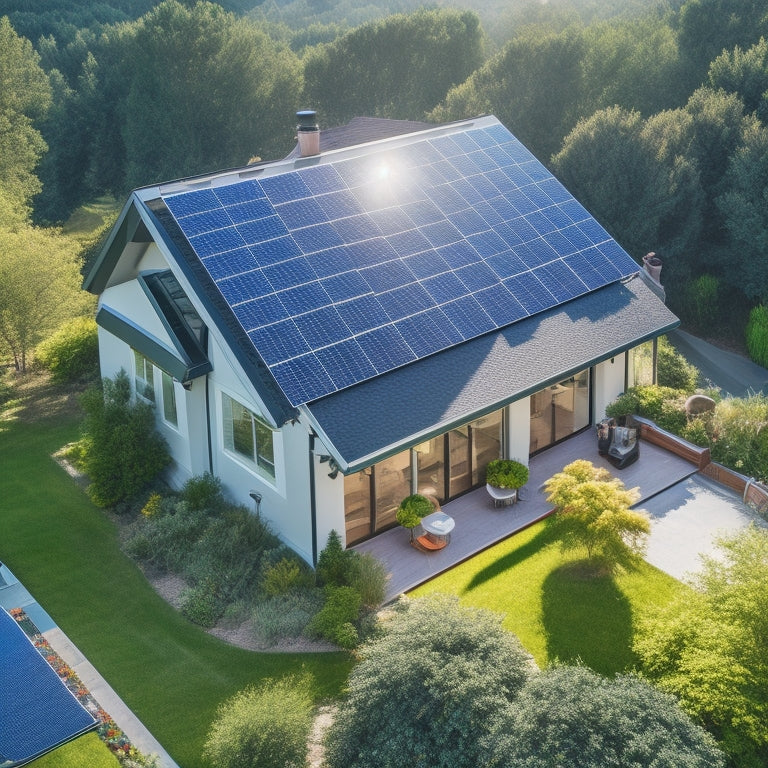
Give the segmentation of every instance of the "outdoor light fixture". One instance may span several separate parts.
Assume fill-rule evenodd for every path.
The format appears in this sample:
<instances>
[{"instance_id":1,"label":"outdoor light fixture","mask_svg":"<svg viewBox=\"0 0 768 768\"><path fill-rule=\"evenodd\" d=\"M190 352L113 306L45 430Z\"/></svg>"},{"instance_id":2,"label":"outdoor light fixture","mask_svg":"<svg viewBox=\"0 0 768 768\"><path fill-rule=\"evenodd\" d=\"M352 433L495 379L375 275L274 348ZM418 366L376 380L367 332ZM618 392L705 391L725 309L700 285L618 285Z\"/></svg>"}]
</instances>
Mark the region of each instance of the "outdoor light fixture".
<instances>
[{"instance_id":1,"label":"outdoor light fixture","mask_svg":"<svg viewBox=\"0 0 768 768\"><path fill-rule=\"evenodd\" d=\"M328 474L328 478L334 479L338 476L340 469L336 461L329 455L326 454L318 456L318 458L320 463L328 463L329 469L331 470Z\"/></svg>"},{"instance_id":2,"label":"outdoor light fixture","mask_svg":"<svg viewBox=\"0 0 768 768\"><path fill-rule=\"evenodd\" d=\"M249 496L254 500L255 504L255 508L256 516L260 516L260 506L262 499L262 494L256 491L250 491Z\"/></svg>"}]
</instances>

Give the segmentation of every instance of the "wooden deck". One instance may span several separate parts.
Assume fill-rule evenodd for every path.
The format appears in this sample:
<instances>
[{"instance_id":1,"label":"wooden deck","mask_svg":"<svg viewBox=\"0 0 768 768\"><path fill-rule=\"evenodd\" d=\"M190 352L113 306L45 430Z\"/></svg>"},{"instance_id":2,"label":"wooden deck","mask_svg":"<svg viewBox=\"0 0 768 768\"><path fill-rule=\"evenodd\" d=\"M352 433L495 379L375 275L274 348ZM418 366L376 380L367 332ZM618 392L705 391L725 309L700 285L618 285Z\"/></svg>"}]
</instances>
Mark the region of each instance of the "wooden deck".
<instances>
[{"instance_id":1,"label":"wooden deck","mask_svg":"<svg viewBox=\"0 0 768 768\"><path fill-rule=\"evenodd\" d=\"M512 506L495 508L484 486L443 505L443 510L457 521L449 545L441 550L432 552L418 551L409 542L409 532L398 526L354 547L358 551L372 553L387 565L390 575L386 598L387 602L477 553L548 515L550 510L541 487L546 480L576 458L584 458L609 469L629 488L637 486L641 493L640 508L643 501L695 473L698 466L656 445L641 440L639 461L622 470L617 470L598 454L595 433L591 429L531 458L529 483L520 491L520 500Z\"/></svg>"}]
</instances>

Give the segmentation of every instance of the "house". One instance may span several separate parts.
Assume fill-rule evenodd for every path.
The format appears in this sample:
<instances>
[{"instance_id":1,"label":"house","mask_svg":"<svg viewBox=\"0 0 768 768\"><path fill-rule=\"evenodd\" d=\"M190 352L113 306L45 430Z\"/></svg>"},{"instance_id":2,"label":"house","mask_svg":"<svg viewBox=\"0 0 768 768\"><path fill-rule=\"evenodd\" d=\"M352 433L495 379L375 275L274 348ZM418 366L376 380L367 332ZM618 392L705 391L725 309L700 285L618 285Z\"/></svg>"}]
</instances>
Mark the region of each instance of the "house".
<instances>
[{"instance_id":1,"label":"house","mask_svg":"<svg viewBox=\"0 0 768 768\"><path fill-rule=\"evenodd\" d=\"M278 161L134 190L84 285L99 297L97 314L102 375L110 377L125 368L135 383L136 395L155 402L158 426L174 455L169 479L176 484L207 471L219 477L228 493L269 520L277 534L311 563L334 528L349 546L394 525L397 506L410 492L430 493L445 502L483 483L485 465L498 456L526 458L600 421L607 403L635 381L635 351L679 323L660 297L660 289L555 178L493 115L439 126L362 119L321 134L319 146ZM311 112L298 137L318 139L315 130Z\"/></svg>"}]
</instances>

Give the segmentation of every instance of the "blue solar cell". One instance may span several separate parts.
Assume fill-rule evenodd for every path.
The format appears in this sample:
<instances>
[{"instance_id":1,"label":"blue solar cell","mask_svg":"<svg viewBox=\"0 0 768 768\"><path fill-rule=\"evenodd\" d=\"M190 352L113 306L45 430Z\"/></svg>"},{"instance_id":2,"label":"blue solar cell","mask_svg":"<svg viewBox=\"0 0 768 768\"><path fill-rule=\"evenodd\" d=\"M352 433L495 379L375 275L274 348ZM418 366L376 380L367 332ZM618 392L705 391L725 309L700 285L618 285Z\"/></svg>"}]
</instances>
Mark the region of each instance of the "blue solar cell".
<instances>
[{"instance_id":1,"label":"blue solar cell","mask_svg":"<svg viewBox=\"0 0 768 768\"><path fill-rule=\"evenodd\" d=\"M462 210L468 206L473 206L483 201L483 199L477 189L466 179L462 177L450 185L453 191L459 195L464 204L457 210Z\"/></svg>"},{"instance_id":2,"label":"blue solar cell","mask_svg":"<svg viewBox=\"0 0 768 768\"><path fill-rule=\"evenodd\" d=\"M413 222L401 208L396 207L377 211L372 211L369 215L379 228L384 236L398 233L414 228Z\"/></svg>"},{"instance_id":3,"label":"blue solar cell","mask_svg":"<svg viewBox=\"0 0 768 768\"><path fill-rule=\"evenodd\" d=\"M237 225L235 228L245 242L250 245L259 243L268 240L281 237L289 233L287 229L280 218L276 215L257 220L247 222Z\"/></svg>"},{"instance_id":4,"label":"blue solar cell","mask_svg":"<svg viewBox=\"0 0 768 768\"><path fill-rule=\"evenodd\" d=\"M402 206L402 210L406 213L413 222L416 227L422 227L426 225L445 220L444 215L438 207L429 200L421 200Z\"/></svg>"},{"instance_id":5,"label":"blue solar cell","mask_svg":"<svg viewBox=\"0 0 768 768\"><path fill-rule=\"evenodd\" d=\"M311 351L293 319L286 319L275 323L250 330L248 336L268 366L274 365L282 361L296 357Z\"/></svg>"},{"instance_id":6,"label":"blue solar cell","mask_svg":"<svg viewBox=\"0 0 768 768\"><path fill-rule=\"evenodd\" d=\"M186 216L184 223L184 231L187 237L190 237L212 231L226 228L232 226L232 221L224 209L219 208L212 210Z\"/></svg>"},{"instance_id":7,"label":"blue solar cell","mask_svg":"<svg viewBox=\"0 0 768 768\"><path fill-rule=\"evenodd\" d=\"M528 241L530 242L514 246L513 250L515 253L529 269L544 263L544 254L539 253L538 250L531 247L533 241Z\"/></svg>"},{"instance_id":8,"label":"blue solar cell","mask_svg":"<svg viewBox=\"0 0 768 768\"><path fill-rule=\"evenodd\" d=\"M259 219L262 219L275 214L274 206L265 198L261 198L231 205L225 209L233 224L238 224Z\"/></svg>"},{"instance_id":9,"label":"blue solar cell","mask_svg":"<svg viewBox=\"0 0 768 768\"><path fill-rule=\"evenodd\" d=\"M484 218L489 228L493 227L504 222L503 218L487 200L483 200L474 204L474 210Z\"/></svg>"},{"instance_id":10,"label":"blue solar cell","mask_svg":"<svg viewBox=\"0 0 768 768\"><path fill-rule=\"evenodd\" d=\"M534 271L534 275L542 282L555 297L558 304L580 295L587 291L586 286L563 261L559 260L554 262L537 267Z\"/></svg>"},{"instance_id":11,"label":"blue solar cell","mask_svg":"<svg viewBox=\"0 0 768 768\"><path fill-rule=\"evenodd\" d=\"M353 264L357 268L362 268L375 265L396 259L400 256L384 237L376 238L360 243L355 243L347 245L347 251Z\"/></svg>"},{"instance_id":12,"label":"blue solar cell","mask_svg":"<svg viewBox=\"0 0 768 768\"><path fill-rule=\"evenodd\" d=\"M528 222L536 231L537 235L542 236L553 231L555 228L550 219L541 211L533 211L525 216L525 218Z\"/></svg>"},{"instance_id":13,"label":"blue solar cell","mask_svg":"<svg viewBox=\"0 0 768 768\"><path fill-rule=\"evenodd\" d=\"M420 232L426 237L433 248L448 245L462 240L462 236L458 229L449 221L445 220L421 227Z\"/></svg>"},{"instance_id":14,"label":"blue solar cell","mask_svg":"<svg viewBox=\"0 0 768 768\"><path fill-rule=\"evenodd\" d=\"M463 131L463 132L451 135L454 140L465 153L470 153L480 148L480 145L476 142L472 136L473 131Z\"/></svg>"},{"instance_id":15,"label":"blue solar cell","mask_svg":"<svg viewBox=\"0 0 768 768\"><path fill-rule=\"evenodd\" d=\"M440 185L426 190L427 195L444 214L449 215L457 211L467 208L467 201L455 190L454 186L457 182Z\"/></svg>"},{"instance_id":16,"label":"blue solar cell","mask_svg":"<svg viewBox=\"0 0 768 768\"><path fill-rule=\"evenodd\" d=\"M314 354L308 354L274 366L270 369L288 398L293 404L307 403L319 398L335 390L335 385Z\"/></svg>"},{"instance_id":17,"label":"blue solar cell","mask_svg":"<svg viewBox=\"0 0 768 768\"><path fill-rule=\"evenodd\" d=\"M358 215L336 220L333 225L339 235L345 243L352 243L381 236L381 231L369 214L362 213Z\"/></svg>"},{"instance_id":18,"label":"blue solar cell","mask_svg":"<svg viewBox=\"0 0 768 768\"><path fill-rule=\"evenodd\" d=\"M262 268L263 274L275 291L280 291L316 280L318 276L314 272L305 258L299 257Z\"/></svg>"},{"instance_id":19,"label":"blue solar cell","mask_svg":"<svg viewBox=\"0 0 768 768\"><path fill-rule=\"evenodd\" d=\"M577 201L573 197L572 199L563 201L560 205L560 209L575 223L579 223L589 219L590 215L584 207Z\"/></svg>"},{"instance_id":20,"label":"blue solar cell","mask_svg":"<svg viewBox=\"0 0 768 768\"><path fill-rule=\"evenodd\" d=\"M447 182L447 180L436 165L425 165L411 171L411 177L414 182L424 186L432 186Z\"/></svg>"},{"instance_id":21,"label":"blue solar cell","mask_svg":"<svg viewBox=\"0 0 768 768\"><path fill-rule=\"evenodd\" d=\"M373 295L369 294L335 305L343 321L353 334L358 334L389 323L389 319L381 303Z\"/></svg>"},{"instance_id":22,"label":"blue solar cell","mask_svg":"<svg viewBox=\"0 0 768 768\"><path fill-rule=\"evenodd\" d=\"M298 172L289 172L273 176L260 179L261 186L266 195L274 205L288 201L311 197L312 193L310 189L304 182Z\"/></svg>"},{"instance_id":23,"label":"blue solar cell","mask_svg":"<svg viewBox=\"0 0 768 768\"><path fill-rule=\"evenodd\" d=\"M462 339L454 332L454 341L443 331L443 326L449 325L440 309L432 312L423 312L406 318L396 323L395 327L406 341L413 352L419 359L443 349L447 346ZM437 323L435 317L442 319L442 323Z\"/></svg>"},{"instance_id":24,"label":"blue solar cell","mask_svg":"<svg viewBox=\"0 0 768 768\"><path fill-rule=\"evenodd\" d=\"M572 245L574 250L581 250L592 247L591 241L577 225L571 223L571 225L561 230L560 233L567 238Z\"/></svg>"},{"instance_id":25,"label":"blue solar cell","mask_svg":"<svg viewBox=\"0 0 768 768\"><path fill-rule=\"evenodd\" d=\"M400 258L360 270L361 275L371 287L372 291L377 294L394 289L415 281L415 276Z\"/></svg>"},{"instance_id":26,"label":"blue solar cell","mask_svg":"<svg viewBox=\"0 0 768 768\"><path fill-rule=\"evenodd\" d=\"M252 179L214 188L213 191L223 206L229 206L244 203L266 197L266 196L259 182Z\"/></svg>"},{"instance_id":27,"label":"blue solar cell","mask_svg":"<svg viewBox=\"0 0 768 768\"><path fill-rule=\"evenodd\" d=\"M399 195L399 189L394 185L390 183L376 182L378 183L370 183L354 188L353 193L363 211L371 213L378 210L398 205L404 202L409 202L413 200L413 195L407 195L407 200L403 200Z\"/></svg>"},{"instance_id":28,"label":"blue solar cell","mask_svg":"<svg viewBox=\"0 0 768 768\"><path fill-rule=\"evenodd\" d=\"M488 265L483 262L478 263L466 266L455 271L456 276L461 280L468 289L470 293L474 293L495 284L498 284L498 276Z\"/></svg>"},{"instance_id":29,"label":"blue solar cell","mask_svg":"<svg viewBox=\"0 0 768 768\"><path fill-rule=\"evenodd\" d=\"M178 219L193 214L215 209L220 207L218 199L212 190L208 189L203 189L171 196L165 198L165 202L168 208L177 220Z\"/></svg>"},{"instance_id":30,"label":"blue solar cell","mask_svg":"<svg viewBox=\"0 0 768 768\"><path fill-rule=\"evenodd\" d=\"M457 180L461 177L457 169L448 161L444 159L441 159L432 166L440 173L443 180L449 182Z\"/></svg>"},{"instance_id":31,"label":"blue solar cell","mask_svg":"<svg viewBox=\"0 0 768 768\"><path fill-rule=\"evenodd\" d=\"M598 222L593 219L588 219L578 224L579 227L590 240L591 244L597 245L610 240L610 237L603 227Z\"/></svg>"},{"instance_id":32,"label":"blue solar cell","mask_svg":"<svg viewBox=\"0 0 768 768\"><path fill-rule=\"evenodd\" d=\"M390 320L394 322L408 316L434 307L436 303L425 289L418 283L411 283L400 288L394 289L379 297L385 309Z\"/></svg>"},{"instance_id":33,"label":"blue solar cell","mask_svg":"<svg viewBox=\"0 0 768 768\"><path fill-rule=\"evenodd\" d=\"M544 209L554 205L554 202L538 184L535 184L525 188L525 195L537 206L537 209Z\"/></svg>"},{"instance_id":34,"label":"blue solar cell","mask_svg":"<svg viewBox=\"0 0 768 768\"><path fill-rule=\"evenodd\" d=\"M374 172L374 159L370 157L356 158L335 163L335 168L346 185L352 189L371 182Z\"/></svg>"},{"instance_id":35,"label":"blue solar cell","mask_svg":"<svg viewBox=\"0 0 768 768\"><path fill-rule=\"evenodd\" d=\"M495 255L486 260L486 264L492 269L499 279L503 280L514 275L522 273L528 269L524 262L512 250L508 250Z\"/></svg>"},{"instance_id":36,"label":"blue solar cell","mask_svg":"<svg viewBox=\"0 0 768 768\"><path fill-rule=\"evenodd\" d=\"M499 224L494 227L494 232L499 235L508 247L513 247L523 242L523 238L516 224L520 222L516 220L511 220L511 224L506 222ZM527 225L527 222L521 219L521 221Z\"/></svg>"},{"instance_id":37,"label":"blue solar cell","mask_svg":"<svg viewBox=\"0 0 768 768\"><path fill-rule=\"evenodd\" d=\"M311 282L283 291L278 294L280 299L290 316L294 316L304 312L311 311L331 304L331 299L324 289L318 282Z\"/></svg>"},{"instance_id":38,"label":"blue solar cell","mask_svg":"<svg viewBox=\"0 0 768 768\"><path fill-rule=\"evenodd\" d=\"M376 375L377 371L368 359L359 343L353 339L348 339L336 344L320 349L315 352L316 357L332 380L337 390L340 390Z\"/></svg>"},{"instance_id":39,"label":"blue solar cell","mask_svg":"<svg viewBox=\"0 0 768 768\"><path fill-rule=\"evenodd\" d=\"M435 251L429 250L403 259L403 261L419 281L450 270L448 263Z\"/></svg>"},{"instance_id":40,"label":"blue solar cell","mask_svg":"<svg viewBox=\"0 0 768 768\"><path fill-rule=\"evenodd\" d=\"M326 306L294 317L294 321L302 335L312 350L328 345L336 343L351 336L351 330L347 327L337 309L331 306Z\"/></svg>"},{"instance_id":41,"label":"blue solar cell","mask_svg":"<svg viewBox=\"0 0 768 768\"><path fill-rule=\"evenodd\" d=\"M306 260L313 270L319 277L323 278L347 272L356 268L357 265L353 259L349 248L345 246L340 246L307 255Z\"/></svg>"},{"instance_id":42,"label":"blue solar cell","mask_svg":"<svg viewBox=\"0 0 768 768\"><path fill-rule=\"evenodd\" d=\"M546 214L558 230L561 230L571 226L572 223L570 219L561 209L558 204L547 209Z\"/></svg>"},{"instance_id":43,"label":"blue solar cell","mask_svg":"<svg viewBox=\"0 0 768 768\"><path fill-rule=\"evenodd\" d=\"M401 257L406 257L430 249L431 245L429 241L420 231L413 229L408 231L388 236L386 240L395 252Z\"/></svg>"},{"instance_id":44,"label":"blue solar cell","mask_svg":"<svg viewBox=\"0 0 768 768\"><path fill-rule=\"evenodd\" d=\"M573 246L569 239L559 232L553 231L545 235L544 238L549 245L553 248L558 255L562 257L573 252Z\"/></svg>"},{"instance_id":45,"label":"blue solar cell","mask_svg":"<svg viewBox=\"0 0 768 768\"><path fill-rule=\"evenodd\" d=\"M580 278L587 286L591 290L601 287L605 284L605 280L594 267L587 253L575 253L565 258L564 261Z\"/></svg>"},{"instance_id":46,"label":"blue solar cell","mask_svg":"<svg viewBox=\"0 0 768 768\"><path fill-rule=\"evenodd\" d=\"M464 210L459 211L451 215L451 222L464 237L473 234L486 230L489 226L485 219L472 208L468 208Z\"/></svg>"},{"instance_id":47,"label":"blue solar cell","mask_svg":"<svg viewBox=\"0 0 768 768\"><path fill-rule=\"evenodd\" d=\"M489 154L482 150L468 154L468 157L472 160L482 173L486 173L498 169L498 165L495 161Z\"/></svg>"},{"instance_id":48,"label":"blue solar cell","mask_svg":"<svg viewBox=\"0 0 768 768\"><path fill-rule=\"evenodd\" d=\"M533 188L530 185L524 189L519 190L514 199L514 204L520 213L522 215L526 215L535 211L539 210L539 206L526 194Z\"/></svg>"},{"instance_id":49,"label":"blue solar cell","mask_svg":"<svg viewBox=\"0 0 768 768\"><path fill-rule=\"evenodd\" d=\"M350 190L340 190L332 193L321 195L315 199L325 212L328 220L333 220L339 218L361 214L364 210L356 196Z\"/></svg>"},{"instance_id":50,"label":"blue solar cell","mask_svg":"<svg viewBox=\"0 0 768 768\"><path fill-rule=\"evenodd\" d=\"M465 296L440 306L442 310L464 339L470 339L494 329L494 324L490 317L473 296Z\"/></svg>"},{"instance_id":51,"label":"blue solar cell","mask_svg":"<svg viewBox=\"0 0 768 768\"><path fill-rule=\"evenodd\" d=\"M291 259L301 255L301 251L291 236L285 236L252 245L250 249L256 259L261 266L267 266Z\"/></svg>"},{"instance_id":52,"label":"blue solar cell","mask_svg":"<svg viewBox=\"0 0 768 768\"><path fill-rule=\"evenodd\" d=\"M562 184L552 176L539 182L539 187L556 203L562 203L572 198L572 196Z\"/></svg>"},{"instance_id":53,"label":"blue solar cell","mask_svg":"<svg viewBox=\"0 0 768 768\"><path fill-rule=\"evenodd\" d=\"M239 274L229 278L218 280L216 285L230 306L260 297L272 292L272 287L264 278L261 269L250 272Z\"/></svg>"},{"instance_id":54,"label":"blue solar cell","mask_svg":"<svg viewBox=\"0 0 768 768\"><path fill-rule=\"evenodd\" d=\"M286 316L286 310L277 294L272 293L267 295L239 305L235 308L236 316L244 330L248 331L283 320Z\"/></svg>"},{"instance_id":55,"label":"blue solar cell","mask_svg":"<svg viewBox=\"0 0 768 768\"><path fill-rule=\"evenodd\" d=\"M323 209L315 199L310 198L305 200L293 201L275 206L275 211L280 217L288 230L315 225L321 223L326 222L329 218Z\"/></svg>"},{"instance_id":56,"label":"blue solar cell","mask_svg":"<svg viewBox=\"0 0 768 768\"><path fill-rule=\"evenodd\" d=\"M321 284L333 302L336 303L358 297L372 292L370 287L357 271L350 271L340 274L336 274L321 280Z\"/></svg>"},{"instance_id":57,"label":"blue solar cell","mask_svg":"<svg viewBox=\"0 0 768 768\"><path fill-rule=\"evenodd\" d=\"M444 157L449 158L463 153L465 151L449 136L445 136L431 139L429 143Z\"/></svg>"},{"instance_id":58,"label":"blue solar cell","mask_svg":"<svg viewBox=\"0 0 768 768\"><path fill-rule=\"evenodd\" d=\"M537 238L525 244L534 255L536 261L540 264L546 264L559 258L559 256L548 242L541 238ZM533 266L532 262L528 265Z\"/></svg>"},{"instance_id":59,"label":"blue solar cell","mask_svg":"<svg viewBox=\"0 0 768 768\"><path fill-rule=\"evenodd\" d=\"M188 238L197 255L201 258L234 250L240 248L246 244L241 235L233 228L228 228Z\"/></svg>"},{"instance_id":60,"label":"blue solar cell","mask_svg":"<svg viewBox=\"0 0 768 768\"><path fill-rule=\"evenodd\" d=\"M306 254L331 248L345 243L332 223L323 223L293 231L292 234L294 239L304 254Z\"/></svg>"},{"instance_id":61,"label":"blue solar cell","mask_svg":"<svg viewBox=\"0 0 768 768\"><path fill-rule=\"evenodd\" d=\"M454 156L449 161L462 176L468 178L481 173L484 169L468 154Z\"/></svg>"},{"instance_id":62,"label":"blue solar cell","mask_svg":"<svg viewBox=\"0 0 768 768\"><path fill-rule=\"evenodd\" d=\"M480 256L474 248L467 241L460 241L437 249L438 253L449 265L453 270L481 260Z\"/></svg>"},{"instance_id":63,"label":"blue solar cell","mask_svg":"<svg viewBox=\"0 0 768 768\"><path fill-rule=\"evenodd\" d=\"M487 202L504 222L508 222L519 217L520 213L518 210L508 198L500 195L490 198Z\"/></svg>"},{"instance_id":64,"label":"blue solar cell","mask_svg":"<svg viewBox=\"0 0 768 768\"><path fill-rule=\"evenodd\" d=\"M492 320L496 327L503 327L515 322L528 314L521 304L517 301L507 288L502 285L497 284L484 290L475 293L474 297Z\"/></svg>"},{"instance_id":65,"label":"blue solar cell","mask_svg":"<svg viewBox=\"0 0 768 768\"><path fill-rule=\"evenodd\" d=\"M485 148L498 145L495 137L484 128L478 128L480 129L471 130L466 133L481 147Z\"/></svg>"},{"instance_id":66,"label":"blue solar cell","mask_svg":"<svg viewBox=\"0 0 768 768\"><path fill-rule=\"evenodd\" d=\"M638 272L639 268L636 262L614 241L611 240L598 246L598 250L605 256L607 261L624 277Z\"/></svg>"},{"instance_id":67,"label":"blue solar cell","mask_svg":"<svg viewBox=\"0 0 768 768\"><path fill-rule=\"evenodd\" d=\"M345 185L341 177L334 167L330 165L321 165L310 168L302 169L299 173L300 177L313 194L318 195L337 192L345 189Z\"/></svg>"},{"instance_id":68,"label":"blue solar cell","mask_svg":"<svg viewBox=\"0 0 768 768\"><path fill-rule=\"evenodd\" d=\"M383 327L372 330L357 337L357 341L378 372L382 373L411 362L416 359L414 354L401 335L393 325L388 325Z\"/></svg>"},{"instance_id":69,"label":"blue solar cell","mask_svg":"<svg viewBox=\"0 0 768 768\"><path fill-rule=\"evenodd\" d=\"M496 144L485 147L484 151L494 160L496 167L500 169L511 165L512 161L508 153L504 151L504 149Z\"/></svg>"},{"instance_id":70,"label":"blue solar cell","mask_svg":"<svg viewBox=\"0 0 768 768\"><path fill-rule=\"evenodd\" d=\"M481 257L485 259L509 249L507 244L494 230L487 230L485 231L468 237L467 239Z\"/></svg>"},{"instance_id":71,"label":"blue solar cell","mask_svg":"<svg viewBox=\"0 0 768 768\"><path fill-rule=\"evenodd\" d=\"M534 314L555 305L556 303L554 296L547 290L532 272L528 272L510 278L504 281L505 286L529 314Z\"/></svg>"},{"instance_id":72,"label":"blue solar cell","mask_svg":"<svg viewBox=\"0 0 768 768\"><path fill-rule=\"evenodd\" d=\"M506 142L500 141L499 144L510 156L517 164L525 163L536 160L533 154L525 147L511 134L509 134L509 141Z\"/></svg>"},{"instance_id":73,"label":"blue solar cell","mask_svg":"<svg viewBox=\"0 0 768 768\"><path fill-rule=\"evenodd\" d=\"M527 174L523 171L519 165L516 164L502 167L502 171L509 179L516 189L526 188L531 185L531 181Z\"/></svg>"},{"instance_id":74,"label":"blue solar cell","mask_svg":"<svg viewBox=\"0 0 768 768\"><path fill-rule=\"evenodd\" d=\"M248 248L244 247L227 253L224 255L214 255L201 260L203 264L214 281L245 272L253 270L259 266L257 261Z\"/></svg>"},{"instance_id":75,"label":"blue solar cell","mask_svg":"<svg viewBox=\"0 0 768 768\"><path fill-rule=\"evenodd\" d=\"M486 179L493 184L500 194L508 196L514 195L517 189L517 187L502 169L496 169L487 173L486 174Z\"/></svg>"},{"instance_id":76,"label":"blue solar cell","mask_svg":"<svg viewBox=\"0 0 768 768\"><path fill-rule=\"evenodd\" d=\"M423 280L421 284L428 291L430 295L437 304L442 304L467 293L467 288L456 276L453 272L448 272Z\"/></svg>"},{"instance_id":77,"label":"blue solar cell","mask_svg":"<svg viewBox=\"0 0 768 768\"><path fill-rule=\"evenodd\" d=\"M478 192L483 199L489 200L500 193L497 188L484 174L480 174L469 177L468 181Z\"/></svg>"}]
</instances>

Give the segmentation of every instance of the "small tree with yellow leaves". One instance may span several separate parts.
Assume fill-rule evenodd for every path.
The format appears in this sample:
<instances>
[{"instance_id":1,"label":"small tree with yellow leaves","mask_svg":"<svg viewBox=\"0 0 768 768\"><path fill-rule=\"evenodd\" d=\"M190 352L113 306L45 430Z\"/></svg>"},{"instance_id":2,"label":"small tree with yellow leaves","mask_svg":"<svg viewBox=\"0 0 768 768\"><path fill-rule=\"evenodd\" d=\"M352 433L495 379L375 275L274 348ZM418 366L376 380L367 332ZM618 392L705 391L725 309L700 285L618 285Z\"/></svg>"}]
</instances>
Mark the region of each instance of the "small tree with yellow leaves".
<instances>
[{"instance_id":1,"label":"small tree with yellow leaves","mask_svg":"<svg viewBox=\"0 0 768 768\"><path fill-rule=\"evenodd\" d=\"M642 556L650 529L649 518L644 511L630 509L639 499L638 488L626 489L623 483L604 468L596 467L588 460L576 460L545 482L548 502L554 506L555 512L549 519L566 550L586 548L588 560L601 564L610 570L619 565L629 566Z\"/></svg>"}]
</instances>

